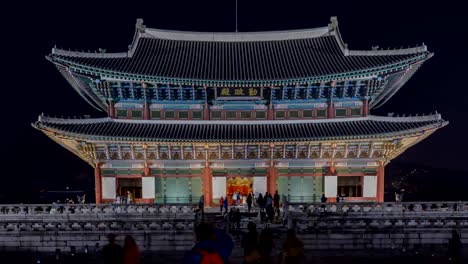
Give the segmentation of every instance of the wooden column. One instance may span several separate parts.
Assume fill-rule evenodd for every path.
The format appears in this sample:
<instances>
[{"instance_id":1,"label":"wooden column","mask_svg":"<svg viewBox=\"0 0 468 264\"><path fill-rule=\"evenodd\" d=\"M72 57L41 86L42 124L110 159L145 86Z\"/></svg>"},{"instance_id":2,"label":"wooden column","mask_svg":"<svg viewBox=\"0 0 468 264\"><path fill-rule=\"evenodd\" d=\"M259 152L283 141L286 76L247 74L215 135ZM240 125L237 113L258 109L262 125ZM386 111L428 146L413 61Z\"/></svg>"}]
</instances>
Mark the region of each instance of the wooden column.
<instances>
[{"instance_id":1,"label":"wooden column","mask_svg":"<svg viewBox=\"0 0 468 264\"><path fill-rule=\"evenodd\" d=\"M203 120L209 120L210 118L210 113L209 106L207 102L205 102L203 112Z\"/></svg>"},{"instance_id":2,"label":"wooden column","mask_svg":"<svg viewBox=\"0 0 468 264\"><path fill-rule=\"evenodd\" d=\"M274 120L274 112L271 102L270 102L268 106L267 115L267 119L270 120Z\"/></svg>"},{"instance_id":3,"label":"wooden column","mask_svg":"<svg viewBox=\"0 0 468 264\"><path fill-rule=\"evenodd\" d=\"M101 164L96 162L95 167L95 203L98 204L102 203L102 178L100 166Z\"/></svg>"},{"instance_id":4,"label":"wooden column","mask_svg":"<svg viewBox=\"0 0 468 264\"><path fill-rule=\"evenodd\" d=\"M108 117L113 118L115 118L116 115L115 110L114 103L113 101L109 101L108 104Z\"/></svg>"},{"instance_id":5,"label":"wooden column","mask_svg":"<svg viewBox=\"0 0 468 264\"><path fill-rule=\"evenodd\" d=\"M333 105L333 101L329 101L328 103L327 114L327 118L334 118L335 116L335 109Z\"/></svg>"},{"instance_id":6,"label":"wooden column","mask_svg":"<svg viewBox=\"0 0 468 264\"><path fill-rule=\"evenodd\" d=\"M204 201L204 205L207 206L212 206L212 199L213 201L212 194L212 171L209 165L209 162L206 162L205 166L202 170L202 181L203 187Z\"/></svg>"},{"instance_id":7,"label":"wooden column","mask_svg":"<svg viewBox=\"0 0 468 264\"><path fill-rule=\"evenodd\" d=\"M150 120L151 118L150 108L148 102L145 102L144 104L143 115L143 119L146 120Z\"/></svg>"},{"instance_id":8,"label":"wooden column","mask_svg":"<svg viewBox=\"0 0 468 264\"><path fill-rule=\"evenodd\" d=\"M274 162L270 160L270 164L268 169L267 170L267 191L272 194L274 194L277 189L277 169L278 168L274 167Z\"/></svg>"},{"instance_id":9,"label":"wooden column","mask_svg":"<svg viewBox=\"0 0 468 264\"><path fill-rule=\"evenodd\" d=\"M366 117L367 115L368 117L369 111L369 103L367 98L363 100L363 111L362 116Z\"/></svg>"},{"instance_id":10,"label":"wooden column","mask_svg":"<svg viewBox=\"0 0 468 264\"><path fill-rule=\"evenodd\" d=\"M384 202L384 162L382 161L381 160L379 166L377 169L377 202Z\"/></svg>"}]
</instances>

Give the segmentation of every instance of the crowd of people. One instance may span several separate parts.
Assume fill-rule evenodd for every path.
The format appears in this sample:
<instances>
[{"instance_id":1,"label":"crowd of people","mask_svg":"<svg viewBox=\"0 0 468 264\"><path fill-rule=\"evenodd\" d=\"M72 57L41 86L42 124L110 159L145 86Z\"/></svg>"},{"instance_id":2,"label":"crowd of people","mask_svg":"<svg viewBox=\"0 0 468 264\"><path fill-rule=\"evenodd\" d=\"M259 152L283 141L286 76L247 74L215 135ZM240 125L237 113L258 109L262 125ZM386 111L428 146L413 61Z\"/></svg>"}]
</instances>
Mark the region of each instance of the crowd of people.
<instances>
[{"instance_id":1,"label":"crowd of people","mask_svg":"<svg viewBox=\"0 0 468 264\"><path fill-rule=\"evenodd\" d=\"M262 220L273 222L275 215L279 218L281 214L280 209L280 196L277 190L274 195L270 195L272 194L267 192L263 195L261 192L256 199L253 193L249 193L246 197L245 201L247 206L248 214L253 210L253 207L258 206ZM219 204L220 212L228 215L228 220L235 219L235 217L230 217L236 213L236 208L231 208L228 214L228 203L229 204L227 195L226 197L221 196L219 200ZM232 198L232 205L237 206L241 205L241 198L240 193L234 191ZM282 202L285 203L285 197Z\"/></svg>"},{"instance_id":2,"label":"crowd of people","mask_svg":"<svg viewBox=\"0 0 468 264\"><path fill-rule=\"evenodd\" d=\"M248 227L248 231L242 235L241 244L243 251L243 263L263 263L261 264L273 263L274 258L276 257L281 264L292 263L292 264L299 263L303 260L304 254L304 248L303 244L296 236L294 230L287 230L286 238L280 249L280 254L275 257L275 250L276 245L272 230L268 228L263 229L259 234L255 223L249 222ZM216 264L229 263L229 258L234 248L234 243L231 237L223 230L214 226L213 224L202 222L195 229L195 237L196 243L192 249L186 252L182 260L182 264L198 264L207 263Z\"/></svg>"}]
</instances>

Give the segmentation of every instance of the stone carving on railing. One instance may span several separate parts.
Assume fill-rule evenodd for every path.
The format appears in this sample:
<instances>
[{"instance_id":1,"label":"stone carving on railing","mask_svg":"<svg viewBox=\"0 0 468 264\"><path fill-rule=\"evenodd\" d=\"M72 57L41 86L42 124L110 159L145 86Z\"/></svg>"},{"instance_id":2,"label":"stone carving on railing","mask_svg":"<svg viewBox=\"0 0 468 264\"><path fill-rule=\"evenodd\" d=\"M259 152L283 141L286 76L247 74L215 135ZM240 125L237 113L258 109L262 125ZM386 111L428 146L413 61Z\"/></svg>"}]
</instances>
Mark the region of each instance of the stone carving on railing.
<instances>
[{"instance_id":1,"label":"stone carving on railing","mask_svg":"<svg viewBox=\"0 0 468 264\"><path fill-rule=\"evenodd\" d=\"M165 205L143 204L32 204L10 205L6 204L4 205L0 205L0 215L35 214L35 215L54 214L113 214L117 213L134 214L181 214L189 214L193 213L193 205Z\"/></svg>"},{"instance_id":2,"label":"stone carving on railing","mask_svg":"<svg viewBox=\"0 0 468 264\"><path fill-rule=\"evenodd\" d=\"M336 213L359 213L372 215L373 213L386 214L400 213L408 214L429 213L433 214L438 213L444 214L451 213L460 213L464 212L468 213L468 202L413 202L391 203L385 203L363 202L358 203L354 202L348 202L344 203L290 203L289 210L293 213L303 212L301 213L315 214L323 212Z\"/></svg>"}]
</instances>

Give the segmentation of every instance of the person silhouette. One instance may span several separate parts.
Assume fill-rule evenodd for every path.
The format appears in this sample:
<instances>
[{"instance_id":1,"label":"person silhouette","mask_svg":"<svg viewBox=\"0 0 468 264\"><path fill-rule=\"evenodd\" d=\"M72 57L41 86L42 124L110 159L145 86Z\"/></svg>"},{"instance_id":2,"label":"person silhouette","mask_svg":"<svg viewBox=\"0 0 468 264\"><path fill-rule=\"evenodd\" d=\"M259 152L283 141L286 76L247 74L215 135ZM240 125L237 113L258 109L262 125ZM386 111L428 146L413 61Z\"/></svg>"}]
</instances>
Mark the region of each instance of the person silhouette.
<instances>
[{"instance_id":1,"label":"person silhouette","mask_svg":"<svg viewBox=\"0 0 468 264\"><path fill-rule=\"evenodd\" d=\"M129 235L127 235L124 240L123 255L123 264L136 264L140 263L140 252L138 247L133 237Z\"/></svg>"},{"instance_id":2,"label":"person silhouette","mask_svg":"<svg viewBox=\"0 0 468 264\"><path fill-rule=\"evenodd\" d=\"M114 234L108 234L107 236L109 243L105 246L103 248L101 252L101 257L103 261L103 264L122 264L123 251L121 246L117 244L116 243L116 235Z\"/></svg>"}]
</instances>

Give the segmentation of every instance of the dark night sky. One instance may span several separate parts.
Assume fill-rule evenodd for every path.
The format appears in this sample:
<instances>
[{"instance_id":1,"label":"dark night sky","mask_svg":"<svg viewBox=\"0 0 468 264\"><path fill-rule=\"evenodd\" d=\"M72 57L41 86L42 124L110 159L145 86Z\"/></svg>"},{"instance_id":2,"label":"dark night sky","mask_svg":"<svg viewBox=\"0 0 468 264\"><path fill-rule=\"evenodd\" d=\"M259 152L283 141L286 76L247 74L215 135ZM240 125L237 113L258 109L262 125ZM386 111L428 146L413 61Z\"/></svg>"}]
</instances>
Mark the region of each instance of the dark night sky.
<instances>
[{"instance_id":1,"label":"dark night sky","mask_svg":"<svg viewBox=\"0 0 468 264\"><path fill-rule=\"evenodd\" d=\"M2 83L3 132L0 199L20 201L25 195L43 188L50 189L62 189L66 186L79 189L93 186L93 168L30 126L40 114L71 116L89 114L93 117L103 117L105 113L96 111L79 96L45 57L54 45L58 47L93 51L103 47L110 51L126 51L133 37L135 20L141 16L148 27L178 30L207 31L235 31L235 0L213 1L172 1L132 1L126 4L76 1L62 1L54 4L37 1L28 4L22 3L6 8L2 19ZM412 114L438 111L450 124L398 157L398 161L413 162L428 166L468 171L466 164L468 145L466 137L468 106L468 85L466 78L468 71L468 31L466 27L466 7L452 2L463 1L436 1L437 5L424 1L363 1L345 1L341 3L329 1L283 1L278 4L272 1L255 1L239 0L239 31L283 30L319 27L328 25L330 16L338 16L340 30L344 40L351 49L370 49L373 45L396 48L419 45L424 42L435 56L424 64L401 90L381 108L373 110L372 114L385 115L389 112Z\"/></svg>"}]
</instances>

